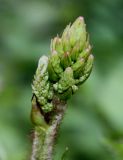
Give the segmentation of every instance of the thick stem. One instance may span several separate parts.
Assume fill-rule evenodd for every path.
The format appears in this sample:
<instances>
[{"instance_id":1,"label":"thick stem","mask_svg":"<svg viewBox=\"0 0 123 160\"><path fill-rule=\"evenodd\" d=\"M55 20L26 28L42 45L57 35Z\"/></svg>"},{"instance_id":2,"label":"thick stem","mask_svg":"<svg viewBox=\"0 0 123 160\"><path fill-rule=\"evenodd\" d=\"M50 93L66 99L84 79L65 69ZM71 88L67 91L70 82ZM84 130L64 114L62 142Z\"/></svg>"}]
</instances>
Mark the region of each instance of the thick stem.
<instances>
[{"instance_id":1,"label":"thick stem","mask_svg":"<svg viewBox=\"0 0 123 160\"><path fill-rule=\"evenodd\" d=\"M66 107L66 103L60 101L56 101L55 99L54 104L56 106L56 110L49 124L49 127L46 129L45 129L40 126L36 126L35 128L33 142L32 149L32 153L31 160L52 160L54 147L55 141L55 140L57 136L58 129L63 117Z\"/></svg>"},{"instance_id":2,"label":"thick stem","mask_svg":"<svg viewBox=\"0 0 123 160\"><path fill-rule=\"evenodd\" d=\"M32 150L31 160L40 160L39 157L40 154L40 150L42 150L44 135L45 135L45 131L41 130L43 129L38 126L36 127L35 127L33 139Z\"/></svg>"}]
</instances>

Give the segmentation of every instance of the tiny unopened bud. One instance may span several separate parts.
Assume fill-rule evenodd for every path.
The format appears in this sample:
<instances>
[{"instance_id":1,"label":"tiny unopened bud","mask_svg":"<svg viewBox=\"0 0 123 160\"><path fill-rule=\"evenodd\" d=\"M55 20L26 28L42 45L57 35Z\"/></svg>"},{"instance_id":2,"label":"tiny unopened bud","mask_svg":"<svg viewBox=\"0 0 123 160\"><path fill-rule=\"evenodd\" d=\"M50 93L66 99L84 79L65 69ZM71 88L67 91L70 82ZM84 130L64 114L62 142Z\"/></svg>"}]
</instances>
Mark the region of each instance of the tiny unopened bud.
<instances>
[{"instance_id":1,"label":"tiny unopened bud","mask_svg":"<svg viewBox=\"0 0 123 160\"><path fill-rule=\"evenodd\" d=\"M46 72L48 63L48 57L47 56L43 56L39 59L38 66L36 73L38 77L36 78L43 76L44 73Z\"/></svg>"},{"instance_id":2,"label":"tiny unopened bud","mask_svg":"<svg viewBox=\"0 0 123 160\"><path fill-rule=\"evenodd\" d=\"M56 51L60 54L64 53L63 52L63 48L61 39L57 36L56 38L55 36L55 38L51 40L51 54L55 51Z\"/></svg>"},{"instance_id":3,"label":"tiny unopened bud","mask_svg":"<svg viewBox=\"0 0 123 160\"><path fill-rule=\"evenodd\" d=\"M81 47L85 44L86 38L86 29L84 19L83 17L81 17L77 18L77 19L72 25L70 29L70 43L72 47L76 44L77 41L81 41L81 46L79 47Z\"/></svg>"},{"instance_id":4,"label":"tiny unopened bud","mask_svg":"<svg viewBox=\"0 0 123 160\"><path fill-rule=\"evenodd\" d=\"M61 65L63 66L64 70L65 68L70 66L72 62L71 60L70 53L69 52L65 52L61 57Z\"/></svg>"},{"instance_id":5,"label":"tiny unopened bud","mask_svg":"<svg viewBox=\"0 0 123 160\"><path fill-rule=\"evenodd\" d=\"M64 52L67 52L71 50L70 39L70 25L68 25L65 29L62 35L62 38L61 38L63 46Z\"/></svg>"},{"instance_id":6,"label":"tiny unopened bud","mask_svg":"<svg viewBox=\"0 0 123 160\"><path fill-rule=\"evenodd\" d=\"M80 45L80 42L82 41L78 41L71 51L70 55L72 60L75 61L76 61L80 53L81 53L82 49Z\"/></svg>"},{"instance_id":7,"label":"tiny unopened bud","mask_svg":"<svg viewBox=\"0 0 123 160\"><path fill-rule=\"evenodd\" d=\"M82 58L86 60L90 54L91 52L91 46L89 44L88 48L87 48L80 53L78 57L78 59Z\"/></svg>"},{"instance_id":8,"label":"tiny unopened bud","mask_svg":"<svg viewBox=\"0 0 123 160\"><path fill-rule=\"evenodd\" d=\"M50 56L48 67L49 77L51 81L57 81L58 80L60 76L63 71L63 70L60 64L60 59L56 51L54 51L51 57Z\"/></svg>"},{"instance_id":9,"label":"tiny unopened bud","mask_svg":"<svg viewBox=\"0 0 123 160\"><path fill-rule=\"evenodd\" d=\"M73 85L74 85L73 71L71 67L70 67L66 68L66 69L63 73L61 78L57 84L57 86L55 86L55 90L56 88L58 93L62 93L63 92L69 88Z\"/></svg>"},{"instance_id":10,"label":"tiny unopened bud","mask_svg":"<svg viewBox=\"0 0 123 160\"><path fill-rule=\"evenodd\" d=\"M86 74L90 72L91 72L93 66L94 56L92 54L88 57L84 70L85 75Z\"/></svg>"},{"instance_id":11,"label":"tiny unopened bud","mask_svg":"<svg viewBox=\"0 0 123 160\"><path fill-rule=\"evenodd\" d=\"M83 68L84 68L85 60L81 58L82 59L80 59L75 63L74 63L72 67L74 75L74 77L75 79L81 76Z\"/></svg>"},{"instance_id":12,"label":"tiny unopened bud","mask_svg":"<svg viewBox=\"0 0 123 160\"><path fill-rule=\"evenodd\" d=\"M73 85L72 88L73 93L75 93L78 89L79 88L75 85Z\"/></svg>"}]
</instances>

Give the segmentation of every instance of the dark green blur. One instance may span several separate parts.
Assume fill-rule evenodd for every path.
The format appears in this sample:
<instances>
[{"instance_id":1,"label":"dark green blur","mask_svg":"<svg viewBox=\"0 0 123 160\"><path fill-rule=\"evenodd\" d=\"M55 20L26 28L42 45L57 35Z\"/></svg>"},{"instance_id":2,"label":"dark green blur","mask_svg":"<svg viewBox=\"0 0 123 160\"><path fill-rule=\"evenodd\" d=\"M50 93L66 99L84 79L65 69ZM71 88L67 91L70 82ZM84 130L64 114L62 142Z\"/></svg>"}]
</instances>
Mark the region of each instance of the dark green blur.
<instances>
[{"instance_id":1,"label":"dark green blur","mask_svg":"<svg viewBox=\"0 0 123 160\"><path fill-rule=\"evenodd\" d=\"M55 160L60 160L67 146L69 149L66 155L66 160L123 160L123 1L121 0L49 0L0 0L0 160L27 160L30 156L33 127L30 121L31 99L32 94L31 87L32 80L36 69L39 57L44 54L49 54L50 39L57 35L57 33L61 33L67 24L74 21L79 16L84 16L87 26L87 30L90 34L90 38L93 49L92 49L95 60L94 67L91 75L87 81L71 99L68 104L68 108L61 127L57 141L55 152Z\"/></svg>"}]
</instances>

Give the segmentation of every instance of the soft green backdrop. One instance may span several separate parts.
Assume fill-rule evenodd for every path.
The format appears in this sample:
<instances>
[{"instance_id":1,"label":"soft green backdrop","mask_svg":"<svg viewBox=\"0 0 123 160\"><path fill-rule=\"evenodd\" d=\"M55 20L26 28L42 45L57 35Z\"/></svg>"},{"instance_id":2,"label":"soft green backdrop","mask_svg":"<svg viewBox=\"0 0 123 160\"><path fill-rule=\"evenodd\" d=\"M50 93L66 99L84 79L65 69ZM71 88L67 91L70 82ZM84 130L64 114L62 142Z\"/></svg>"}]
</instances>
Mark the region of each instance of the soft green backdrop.
<instances>
[{"instance_id":1,"label":"soft green backdrop","mask_svg":"<svg viewBox=\"0 0 123 160\"><path fill-rule=\"evenodd\" d=\"M67 145L69 147L69 151L66 160L122 160L123 158L123 104L123 0L46 0L0 0L0 160L24 160L29 159L31 147L31 136L33 129L29 118L31 107L31 84L36 68L39 57L44 54L48 54L49 52L50 39L54 37L57 33L61 33L66 25L70 22L72 22L80 15L84 16L88 32L90 33L91 43L93 47L93 53L95 57L95 62L93 71L90 78L70 100L66 114L60 130L59 138L57 140L55 155L55 160L59 160Z\"/></svg>"}]
</instances>

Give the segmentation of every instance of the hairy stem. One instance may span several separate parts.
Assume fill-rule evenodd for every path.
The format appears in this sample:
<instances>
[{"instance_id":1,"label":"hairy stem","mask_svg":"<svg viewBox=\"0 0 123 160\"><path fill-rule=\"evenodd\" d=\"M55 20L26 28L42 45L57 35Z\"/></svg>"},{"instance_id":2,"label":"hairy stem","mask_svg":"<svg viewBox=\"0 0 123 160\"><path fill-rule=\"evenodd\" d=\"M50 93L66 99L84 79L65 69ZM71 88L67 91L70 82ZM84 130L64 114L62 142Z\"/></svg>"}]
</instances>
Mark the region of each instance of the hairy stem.
<instances>
[{"instance_id":1,"label":"hairy stem","mask_svg":"<svg viewBox=\"0 0 123 160\"><path fill-rule=\"evenodd\" d=\"M55 140L57 136L58 129L61 122L66 108L66 104L65 102L57 101L55 99L54 104L56 106L56 110L51 119L49 123L49 127L46 129L45 129L40 126L36 126L35 129L34 133L32 149L32 153L31 160L52 160L53 155L53 151L55 142Z\"/></svg>"}]
</instances>

